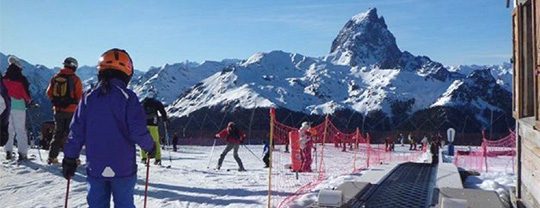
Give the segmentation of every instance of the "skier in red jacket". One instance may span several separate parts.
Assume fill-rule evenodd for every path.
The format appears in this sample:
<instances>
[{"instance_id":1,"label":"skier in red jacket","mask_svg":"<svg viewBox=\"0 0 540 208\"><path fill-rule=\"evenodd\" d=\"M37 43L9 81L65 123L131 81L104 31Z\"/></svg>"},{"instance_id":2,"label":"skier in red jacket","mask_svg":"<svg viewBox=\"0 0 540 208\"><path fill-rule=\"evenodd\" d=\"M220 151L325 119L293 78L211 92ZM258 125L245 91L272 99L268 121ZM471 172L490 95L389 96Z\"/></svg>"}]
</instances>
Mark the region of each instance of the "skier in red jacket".
<instances>
[{"instance_id":1,"label":"skier in red jacket","mask_svg":"<svg viewBox=\"0 0 540 208\"><path fill-rule=\"evenodd\" d=\"M214 136L217 138L225 139L227 143L227 145L223 152L221 153L216 169L220 169L222 165L223 161L225 157L229 151L233 150L233 154L234 158L238 164L239 168L238 170L241 171L246 171L239 156L238 155L238 150L241 143L242 143L246 136L242 131L238 129L234 122L229 122L226 128L221 131L217 134Z\"/></svg>"}]
</instances>

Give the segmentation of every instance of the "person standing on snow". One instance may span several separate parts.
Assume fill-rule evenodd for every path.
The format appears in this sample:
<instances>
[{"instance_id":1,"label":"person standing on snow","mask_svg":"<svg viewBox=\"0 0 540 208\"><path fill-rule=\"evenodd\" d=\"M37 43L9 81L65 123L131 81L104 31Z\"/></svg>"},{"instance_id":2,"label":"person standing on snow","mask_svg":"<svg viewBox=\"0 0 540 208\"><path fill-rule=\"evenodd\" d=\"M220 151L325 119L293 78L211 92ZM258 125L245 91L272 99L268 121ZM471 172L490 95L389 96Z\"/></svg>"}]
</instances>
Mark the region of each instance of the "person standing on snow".
<instances>
[{"instance_id":1,"label":"person standing on snow","mask_svg":"<svg viewBox=\"0 0 540 208\"><path fill-rule=\"evenodd\" d=\"M164 123L168 122L167 114L165 110L164 106L161 102L156 99L156 95L155 91L151 90L147 93L147 97L141 102L146 113L147 127L156 145L155 161L154 164L157 165L161 165L161 150L159 130L159 120L158 111ZM147 158L147 154L145 151L141 151L141 159L144 164Z\"/></svg>"},{"instance_id":2,"label":"person standing on snow","mask_svg":"<svg viewBox=\"0 0 540 208\"><path fill-rule=\"evenodd\" d=\"M74 113L81 98L83 89L81 79L74 73L78 67L78 63L76 59L68 56L63 62L64 68L58 73L51 78L47 91L47 95L53 105L55 124L55 129L54 136L50 144L50 149L47 164L57 164L58 162L57 155L58 157L59 152L63 147L69 132L69 126Z\"/></svg>"},{"instance_id":3,"label":"person standing on snow","mask_svg":"<svg viewBox=\"0 0 540 208\"><path fill-rule=\"evenodd\" d=\"M341 146L342 141L343 137L343 135L339 132L337 132L335 136L334 134L333 141L334 139L334 144L336 148ZM345 148L342 150L345 151Z\"/></svg>"},{"instance_id":4,"label":"person standing on snow","mask_svg":"<svg viewBox=\"0 0 540 208\"><path fill-rule=\"evenodd\" d=\"M313 141L312 136L314 136L314 134L311 129L310 124L307 122L303 122L299 130L300 145L301 155L301 172L310 172L312 171L311 166L312 162L311 151L313 147Z\"/></svg>"},{"instance_id":5,"label":"person standing on snow","mask_svg":"<svg viewBox=\"0 0 540 208\"><path fill-rule=\"evenodd\" d=\"M430 147L430 151L432 155L432 165L438 164L439 160L439 150L441 146L441 144L438 138L435 138L431 143Z\"/></svg>"},{"instance_id":6,"label":"person standing on snow","mask_svg":"<svg viewBox=\"0 0 540 208\"><path fill-rule=\"evenodd\" d=\"M221 131L217 134L216 133L215 138L218 138L225 139L227 143L226 147L221 154L217 164L216 169L220 169L222 165L223 161L225 157L228 153L229 151L233 150L233 156L236 161L237 162L239 167L238 171L246 171L240 158L238 154L238 150L240 145L244 140L246 136L241 130L237 128L236 124L233 122L229 122L226 128Z\"/></svg>"},{"instance_id":7,"label":"person standing on snow","mask_svg":"<svg viewBox=\"0 0 540 208\"><path fill-rule=\"evenodd\" d=\"M409 151L410 150L415 150L417 149L416 142L413 137L411 132L410 134L409 132L408 138L410 145Z\"/></svg>"},{"instance_id":8,"label":"person standing on snow","mask_svg":"<svg viewBox=\"0 0 540 208\"><path fill-rule=\"evenodd\" d=\"M7 90L2 82L0 82L0 135L0 146L2 146L6 145L9 136L8 132L9 124L9 120L11 108L11 100L8 94Z\"/></svg>"},{"instance_id":9,"label":"person standing on snow","mask_svg":"<svg viewBox=\"0 0 540 208\"><path fill-rule=\"evenodd\" d=\"M23 68L20 60L14 56L9 56L8 59L9 65L3 78L2 81L7 90L8 95L11 99L10 106L11 104L11 110L9 118L8 136L8 140L5 146L6 154L6 159L8 160L12 159L12 154L14 139L17 139L19 157L18 161L27 160L28 144L28 139L26 129L26 106L31 104L31 100L29 86L30 85L26 77L22 73Z\"/></svg>"},{"instance_id":10,"label":"person standing on snow","mask_svg":"<svg viewBox=\"0 0 540 208\"><path fill-rule=\"evenodd\" d=\"M178 140L179 138L177 133L175 132L173 135L172 143L173 147L173 151L176 152L177 152L177 146Z\"/></svg>"},{"instance_id":11,"label":"person standing on snow","mask_svg":"<svg viewBox=\"0 0 540 208\"><path fill-rule=\"evenodd\" d=\"M424 135L423 139L421 141L421 146L420 148L423 152L425 149L426 147L427 149L427 146L429 142L429 141L426 135Z\"/></svg>"},{"instance_id":12,"label":"person standing on snow","mask_svg":"<svg viewBox=\"0 0 540 208\"><path fill-rule=\"evenodd\" d=\"M109 207L112 194L115 207L134 208L134 189L137 179L136 144L144 150L153 153L156 147L146 127L145 114L137 96L134 92L126 88L133 74L133 66L131 58L126 51L116 48L107 51L101 55L98 64L98 85L90 91L84 94L83 98L79 104L72 121L67 142L64 146L64 157L62 162L63 176L69 180L75 173L82 146L86 146L87 174L88 187L87 202L89 207Z\"/></svg>"},{"instance_id":13,"label":"person standing on snow","mask_svg":"<svg viewBox=\"0 0 540 208\"><path fill-rule=\"evenodd\" d=\"M269 168L270 166L269 167L270 163L269 165L270 159L269 161L270 155L270 148L267 140L264 140L263 143L264 147L263 145L263 159L262 159L265 164L264 168Z\"/></svg>"}]
</instances>

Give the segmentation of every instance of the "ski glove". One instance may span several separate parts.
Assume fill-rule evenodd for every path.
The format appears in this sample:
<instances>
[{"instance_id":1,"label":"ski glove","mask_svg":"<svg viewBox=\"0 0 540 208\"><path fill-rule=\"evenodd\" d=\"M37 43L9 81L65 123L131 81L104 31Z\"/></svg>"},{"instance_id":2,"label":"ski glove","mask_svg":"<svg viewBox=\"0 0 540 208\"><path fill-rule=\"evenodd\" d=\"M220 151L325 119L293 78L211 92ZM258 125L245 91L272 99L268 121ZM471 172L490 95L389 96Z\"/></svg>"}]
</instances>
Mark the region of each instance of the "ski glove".
<instances>
[{"instance_id":1,"label":"ski glove","mask_svg":"<svg viewBox=\"0 0 540 208\"><path fill-rule=\"evenodd\" d=\"M75 173L77 167L77 163L76 159L66 158L64 158L62 162L62 170L64 178L69 179L76 174Z\"/></svg>"}]
</instances>

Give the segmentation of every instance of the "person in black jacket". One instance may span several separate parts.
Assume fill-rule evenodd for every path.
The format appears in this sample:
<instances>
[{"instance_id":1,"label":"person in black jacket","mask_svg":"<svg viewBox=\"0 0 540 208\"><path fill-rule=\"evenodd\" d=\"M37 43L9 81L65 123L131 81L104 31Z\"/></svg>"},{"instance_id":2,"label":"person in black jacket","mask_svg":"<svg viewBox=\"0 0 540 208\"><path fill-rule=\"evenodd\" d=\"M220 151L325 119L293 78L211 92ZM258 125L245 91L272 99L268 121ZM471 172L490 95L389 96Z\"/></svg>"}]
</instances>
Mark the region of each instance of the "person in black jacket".
<instances>
[{"instance_id":1,"label":"person in black jacket","mask_svg":"<svg viewBox=\"0 0 540 208\"><path fill-rule=\"evenodd\" d=\"M147 118L147 127L156 145L155 160L154 165L161 165L161 154L160 139L158 127L159 121L159 116L164 122L168 122L168 118L164 106L160 101L156 99L156 94L152 89L148 93L146 98L141 102L145 111ZM147 158L147 154L145 151L141 151L141 160L144 164Z\"/></svg>"}]
</instances>

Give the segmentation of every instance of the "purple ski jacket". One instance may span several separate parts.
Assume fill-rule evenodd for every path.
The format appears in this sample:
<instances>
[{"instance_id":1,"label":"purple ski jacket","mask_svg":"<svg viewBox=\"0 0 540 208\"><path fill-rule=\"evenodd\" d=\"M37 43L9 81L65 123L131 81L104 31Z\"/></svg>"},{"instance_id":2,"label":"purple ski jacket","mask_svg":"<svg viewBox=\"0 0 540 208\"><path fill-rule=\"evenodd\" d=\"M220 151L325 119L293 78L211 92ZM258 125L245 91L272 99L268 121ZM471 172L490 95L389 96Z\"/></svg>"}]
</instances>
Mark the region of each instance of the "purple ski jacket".
<instances>
[{"instance_id":1,"label":"purple ski jacket","mask_svg":"<svg viewBox=\"0 0 540 208\"><path fill-rule=\"evenodd\" d=\"M64 153L65 157L74 159L79 157L83 144L86 148L87 168L87 175L98 178L114 178L127 177L135 175L137 171L136 158L136 144L146 151L152 151L153 147L153 141L146 127L146 116L137 96L134 92L126 88L126 84L120 80L114 79L109 81L109 88L102 85L85 94L80 102L72 120L67 143L64 146Z\"/></svg>"}]
</instances>

